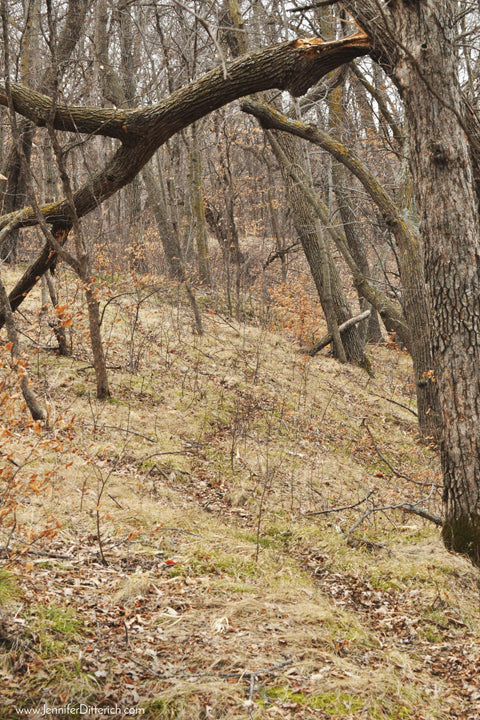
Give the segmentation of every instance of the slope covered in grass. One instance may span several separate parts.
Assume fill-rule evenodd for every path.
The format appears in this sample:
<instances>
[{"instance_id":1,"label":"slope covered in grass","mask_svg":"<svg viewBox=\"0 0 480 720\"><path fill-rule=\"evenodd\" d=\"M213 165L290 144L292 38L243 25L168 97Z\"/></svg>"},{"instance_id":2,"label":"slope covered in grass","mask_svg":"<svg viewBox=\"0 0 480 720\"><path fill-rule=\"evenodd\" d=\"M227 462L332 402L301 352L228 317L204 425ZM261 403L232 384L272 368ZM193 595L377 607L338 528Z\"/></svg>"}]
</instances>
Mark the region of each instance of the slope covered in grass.
<instances>
[{"instance_id":1,"label":"slope covered in grass","mask_svg":"<svg viewBox=\"0 0 480 720\"><path fill-rule=\"evenodd\" d=\"M478 573L464 560L444 551L436 525L397 506L418 505L433 516L441 514L441 480L435 451L418 441L408 356L392 347L370 348L375 377L325 356L307 357L274 321L248 309L249 323L233 319L205 297L205 336L196 337L178 291L164 284L147 281L133 292L126 281L122 297L106 286L104 326L113 398L100 404L94 397L94 379L88 353L80 291L72 286L60 314L68 331L74 332L73 357L60 359L52 350L47 321L43 317L34 338L26 323L25 348L38 350L28 369L37 394L49 403L49 428L27 421L5 355L1 450L3 491L18 504L1 518L2 545L14 552L4 553L0 578L0 718L20 717L18 708L80 709L86 707L130 709L146 718L297 718L477 718L480 714ZM25 310L32 321L34 298Z\"/></svg>"}]
</instances>

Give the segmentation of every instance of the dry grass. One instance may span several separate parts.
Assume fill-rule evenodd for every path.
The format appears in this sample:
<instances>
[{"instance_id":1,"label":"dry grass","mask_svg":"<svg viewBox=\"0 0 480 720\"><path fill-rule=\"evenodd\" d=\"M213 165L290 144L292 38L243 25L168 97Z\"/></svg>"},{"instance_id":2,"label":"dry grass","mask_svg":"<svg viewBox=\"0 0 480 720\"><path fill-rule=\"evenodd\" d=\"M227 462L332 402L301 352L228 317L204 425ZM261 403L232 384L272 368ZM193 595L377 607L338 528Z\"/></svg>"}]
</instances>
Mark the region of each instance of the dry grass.
<instances>
[{"instance_id":1,"label":"dry grass","mask_svg":"<svg viewBox=\"0 0 480 720\"><path fill-rule=\"evenodd\" d=\"M96 402L80 294L68 276L61 276L62 294L71 300L74 357L66 359L41 349L28 368L36 391L50 407L49 429L30 428L20 414L2 438L2 450L18 463L31 460L18 474L35 473L43 483L38 493L26 492L9 548L26 549L28 537L38 538L29 551L5 561L23 594L5 607L1 634L3 703L0 718L17 717L13 706L65 707L69 703L143 708L147 718L362 718L366 719L479 717L480 697L475 686L479 657L478 573L465 561L444 551L436 528L420 518L393 510L372 514L355 530L356 546L347 545L347 534L368 505L322 516L309 513L357 503L368 495L379 506L419 501L431 512L440 512L438 462L434 452L418 442L408 356L386 346L370 349L375 378L322 355L312 359L301 354L288 336L258 323L244 324L218 313L204 312L205 338L193 336L188 309L167 284L157 282L158 293L136 306L151 289L152 280L109 303L102 328L107 342L113 400ZM25 322L25 347L51 345L45 320L36 331ZM397 477L381 460L362 422L365 417L381 453L406 479ZM28 321L33 321L37 299L32 297L25 308ZM108 567L100 564L97 521ZM49 515L60 527L42 536ZM4 545L11 531L6 519L0 528ZM106 298L120 291L117 286L103 289ZM133 290L127 278L122 290ZM65 555L65 559L35 553Z\"/></svg>"}]
</instances>

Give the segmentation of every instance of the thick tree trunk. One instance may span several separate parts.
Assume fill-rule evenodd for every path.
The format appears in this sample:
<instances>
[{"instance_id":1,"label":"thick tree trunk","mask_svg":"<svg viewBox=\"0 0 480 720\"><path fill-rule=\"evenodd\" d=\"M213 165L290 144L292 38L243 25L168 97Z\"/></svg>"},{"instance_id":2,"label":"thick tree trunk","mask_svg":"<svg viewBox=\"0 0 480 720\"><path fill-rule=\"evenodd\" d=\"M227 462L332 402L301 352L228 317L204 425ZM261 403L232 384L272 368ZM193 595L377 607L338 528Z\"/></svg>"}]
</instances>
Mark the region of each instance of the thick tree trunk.
<instances>
[{"instance_id":1,"label":"thick tree trunk","mask_svg":"<svg viewBox=\"0 0 480 720\"><path fill-rule=\"evenodd\" d=\"M421 231L425 246L425 273L431 308L431 330L435 377L441 400L443 432L441 451L444 479L445 522L443 536L447 547L469 556L475 564L480 565L480 318L479 304L480 230L468 138L461 126L462 100L458 81L453 32L455 3L443 0L437 2L395 3L391 11L396 33L407 51L396 64L394 74L404 101L406 114L412 137L411 163L421 216Z\"/></svg>"}]
</instances>

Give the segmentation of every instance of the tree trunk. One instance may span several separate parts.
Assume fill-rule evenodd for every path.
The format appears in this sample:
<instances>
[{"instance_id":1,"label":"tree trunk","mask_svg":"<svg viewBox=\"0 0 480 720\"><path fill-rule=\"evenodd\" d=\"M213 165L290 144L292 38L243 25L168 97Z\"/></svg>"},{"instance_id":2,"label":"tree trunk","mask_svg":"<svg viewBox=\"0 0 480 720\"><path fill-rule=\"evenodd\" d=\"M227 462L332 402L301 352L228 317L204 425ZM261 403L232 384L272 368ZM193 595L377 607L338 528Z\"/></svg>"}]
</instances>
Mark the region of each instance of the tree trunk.
<instances>
[{"instance_id":1,"label":"tree trunk","mask_svg":"<svg viewBox=\"0 0 480 720\"><path fill-rule=\"evenodd\" d=\"M96 395L98 399L102 400L110 397L110 393L101 333L100 316L99 305L95 288L90 279L86 278L84 287L88 310L89 325L90 337L96 381Z\"/></svg>"},{"instance_id":2,"label":"tree trunk","mask_svg":"<svg viewBox=\"0 0 480 720\"><path fill-rule=\"evenodd\" d=\"M364 277L371 277L370 267L364 247L358 235L357 229L358 221L352 209L352 198L348 188L346 167L331 157L332 166L331 170L332 184L344 230L345 237L351 254ZM329 130L333 137L340 137L344 113L344 87L343 83L331 90L328 98L329 102ZM361 311L372 310L364 324L358 328L364 341L381 342L382 336L378 315L376 311L364 297L359 292L359 303Z\"/></svg>"},{"instance_id":3,"label":"tree trunk","mask_svg":"<svg viewBox=\"0 0 480 720\"><path fill-rule=\"evenodd\" d=\"M192 128L190 155L191 205L195 226L197 253L197 260L199 276L201 283L208 287L211 285L211 277L206 224L206 217L202 177L202 161L198 137L198 123L193 123Z\"/></svg>"},{"instance_id":4,"label":"tree trunk","mask_svg":"<svg viewBox=\"0 0 480 720\"><path fill-rule=\"evenodd\" d=\"M181 250L177 234L169 215L163 183L163 178L156 179L150 166L147 165L142 172L142 176L147 192L149 204L154 216L167 263L168 273L171 278L181 281L185 279L184 267Z\"/></svg>"},{"instance_id":5,"label":"tree trunk","mask_svg":"<svg viewBox=\"0 0 480 720\"><path fill-rule=\"evenodd\" d=\"M20 345L12 311L10 307L7 294L0 276L0 307L5 315L5 321L8 339L11 345L11 357L18 375L23 396L33 420L45 420L46 415L29 384L28 377L25 367L21 364L20 349Z\"/></svg>"},{"instance_id":6,"label":"tree trunk","mask_svg":"<svg viewBox=\"0 0 480 720\"><path fill-rule=\"evenodd\" d=\"M468 139L459 121L462 116L462 102L457 73L457 61L453 38L455 4L446 0L431 2L392 4L391 13L397 35L407 51L395 65L394 75L401 93L412 138L411 164L421 217L421 231L425 246L425 274L431 309L431 331L435 378L440 394L443 430L441 454L444 477L445 522L443 536L446 546L467 556L480 567L480 315L478 301L480 294L479 269L480 265L479 220Z\"/></svg>"},{"instance_id":7,"label":"tree trunk","mask_svg":"<svg viewBox=\"0 0 480 720\"><path fill-rule=\"evenodd\" d=\"M368 362L364 354L361 339L356 327L349 327L341 338L337 327L350 318L353 314L343 290L338 271L334 263L328 246L324 241L322 230L319 225L319 221L305 195L304 189L297 180L298 171L302 168L303 158L301 149L297 147L298 141L290 136L273 130L266 133L284 176L295 228L300 239L326 316L328 328L334 339L334 354L341 359L356 363L367 368ZM302 177L302 181L307 179Z\"/></svg>"},{"instance_id":8,"label":"tree trunk","mask_svg":"<svg viewBox=\"0 0 480 720\"><path fill-rule=\"evenodd\" d=\"M193 290L187 281L181 250L176 231L171 221L166 202L166 197L162 178L157 182L150 167L146 165L142 174L145 184L150 204L152 208L167 262L170 277L183 283L194 315L196 331L201 336L204 331L200 313Z\"/></svg>"}]
</instances>

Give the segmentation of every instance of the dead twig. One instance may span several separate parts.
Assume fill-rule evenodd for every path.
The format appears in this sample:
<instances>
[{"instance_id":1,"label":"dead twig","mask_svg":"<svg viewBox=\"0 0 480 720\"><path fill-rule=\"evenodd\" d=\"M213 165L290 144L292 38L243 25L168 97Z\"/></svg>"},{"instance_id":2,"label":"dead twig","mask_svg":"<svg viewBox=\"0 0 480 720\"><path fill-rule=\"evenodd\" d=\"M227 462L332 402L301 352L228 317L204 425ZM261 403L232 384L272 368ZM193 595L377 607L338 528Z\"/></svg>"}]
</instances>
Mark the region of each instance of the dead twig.
<instances>
[{"instance_id":1,"label":"dead twig","mask_svg":"<svg viewBox=\"0 0 480 720\"><path fill-rule=\"evenodd\" d=\"M311 9L320 8L330 6L337 3L338 0L318 0L318 1L309 5L306 5L299 7L288 9L288 12L295 13L304 12Z\"/></svg>"},{"instance_id":2,"label":"dead twig","mask_svg":"<svg viewBox=\"0 0 480 720\"><path fill-rule=\"evenodd\" d=\"M32 555L42 557L47 557L53 559L72 560L74 556L50 552L47 551L30 549L26 550L10 550L7 544L4 548L0 548L0 554L5 555L9 557L16 556L21 557L27 555ZM10 537L9 540L10 543Z\"/></svg>"},{"instance_id":3,"label":"dead twig","mask_svg":"<svg viewBox=\"0 0 480 720\"><path fill-rule=\"evenodd\" d=\"M109 493L107 493L107 495L120 509L124 509L122 505L118 502L116 498Z\"/></svg>"},{"instance_id":4,"label":"dead twig","mask_svg":"<svg viewBox=\"0 0 480 720\"><path fill-rule=\"evenodd\" d=\"M431 482L424 482L416 480L405 474L399 471L395 468L392 465L384 456L380 451L373 435L371 431L366 422L366 418L363 418L361 425L365 427L374 447L375 450L380 458L394 474L398 477L406 480L416 485L424 487L439 488L443 487L440 484Z\"/></svg>"},{"instance_id":5,"label":"dead twig","mask_svg":"<svg viewBox=\"0 0 480 720\"><path fill-rule=\"evenodd\" d=\"M403 404L397 401L387 397L372 392L372 396L373 395L386 401L396 405L408 411L414 415L416 417L418 417L418 413L414 410Z\"/></svg>"},{"instance_id":6,"label":"dead twig","mask_svg":"<svg viewBox=\"0 0 480 720\"><path fill-rule=\"evenodd\" d=\"M16 467L19 468L22 466L10 457L0 449L0 456L5 457L5 459Z\"/></svg>"},{"instance_id":7,"label":"dead twig","mask_svg":"<svg viewBox=\"0 0 480 720\"><path fill-rule=\"evenodd\" d=\"M313 516L320 515L324 515L334 513L338 513L346 510L353 509L357 508L368 500L375 491L375 489L371 489L363 499L353 504L325 510L319 511L312 511L304 513L304 515Z\"/></svg>"},{"instance_id":8,"label":"dead twig","mask_svg":"<svg viewBox=\"0 0 480 720\"><path fill-rule=\"evenodd\" d=\"M142 438L153 444L157 443L157 440L149 437L141 433L123 427L110 425L103 425L101 426L97 426L97 430L106 429L111 429L116 430L137 436Z\"/></svg>"}]
</instances>

